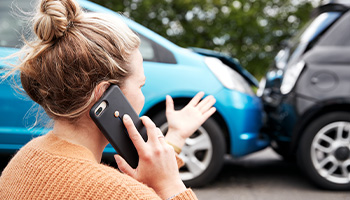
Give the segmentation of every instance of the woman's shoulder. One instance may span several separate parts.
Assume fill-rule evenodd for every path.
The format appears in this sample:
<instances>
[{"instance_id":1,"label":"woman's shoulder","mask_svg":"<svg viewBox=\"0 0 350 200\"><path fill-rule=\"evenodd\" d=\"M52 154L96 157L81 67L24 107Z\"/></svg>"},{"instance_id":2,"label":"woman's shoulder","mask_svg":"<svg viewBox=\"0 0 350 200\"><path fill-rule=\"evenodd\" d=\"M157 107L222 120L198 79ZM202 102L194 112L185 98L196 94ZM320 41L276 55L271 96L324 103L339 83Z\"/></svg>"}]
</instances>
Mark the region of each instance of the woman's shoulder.
<instances>
[{"instance_id":1,"label":"woman's shoulder","mask_svg":"<svg viewBox=\"0 0 350 200\"><path fill-rule=\"evenodd\" d=\"M0 179L0 183L3 187L3 192L14 198L20 197L12 195L47 196L51 198L96 199L125 199L129 198L134 199L157 199L159 198L152 189L130 177L122 173L118 170L112 167L89 160L62 156L43 151L39 149L24 147L13 159L5 169ZM20 193L15 191L22 191Z\"/></svg>"},{"instance_id":2,"label":"woman's shoulder","mask_svg":"<svg viewBox=\"0 0 350 200\"><path fill-rule=\"evenodd\" d=\"M159 199L159 196L155 193L153 189L141 183L129 176L110 166L104 164L92 163L85 163L79 165L79 169L74 170L73 175L70 182L75 180L79 180L74 187L79 188L84 198L88 196L93 195L92 199Z\"/></svg>"}]
</instances>

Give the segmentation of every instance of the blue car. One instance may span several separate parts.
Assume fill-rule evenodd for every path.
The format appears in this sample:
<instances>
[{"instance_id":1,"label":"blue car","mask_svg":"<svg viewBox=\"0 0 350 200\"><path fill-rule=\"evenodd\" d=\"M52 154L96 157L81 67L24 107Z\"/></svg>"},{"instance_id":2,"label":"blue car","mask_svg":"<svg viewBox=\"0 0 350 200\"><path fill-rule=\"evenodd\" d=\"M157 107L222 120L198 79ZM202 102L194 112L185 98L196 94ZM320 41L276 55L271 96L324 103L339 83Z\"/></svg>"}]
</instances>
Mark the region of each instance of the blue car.
<instances>
[{"instance_id":1,"label":"blue car","mask_svg":"<svg viewBox=\"0 0 350 200\"><path fill-rule=\"evenodd\" d=\"M259 98L253 93L252 88L258 84L255 78L240 66L237 60L217 52L195 48L186 49L178 46L143 26L131 20L123 18L130 28L140 36L141 40L140 50L144 59L144 68L147 82L143 89L146 102L141 114L151 117L160 129L166 133L167 125L165 114L165 95L171 95L177 108L183 107L198 91L203 91L208 95L213 95L217 101L215 105L217 112L210 118L187 140L180 156L185 160L185 166L180 169L183 181L189 186L202 186L214 179L222 167L225 155L228 154L237 158L262 149L269 145L269 141L259 134L262 123L262 104ZM41 113L36 111L37 106L27 97L20 94L11 87L11 81L19 81L15 76L14 80L9 79L0 83L0 153L13 153L34 137L49 131L46 125L49 120L46 115L40 117ZM3 0L0 4L0 57L4 57L17 52L20 45L21 30L26 24L22 21L10 15L11 0ZM86 11L107 13L121 17L119 14L89 1L81 0L80 4ZM25 11L32 9L28 0L18 0L16 5ZM109 144L104 151L106 156L116 153ZM0 67L8 66L2 60ZM33 127L35 121L39 123Z\"/></svg>"}]
</instances>

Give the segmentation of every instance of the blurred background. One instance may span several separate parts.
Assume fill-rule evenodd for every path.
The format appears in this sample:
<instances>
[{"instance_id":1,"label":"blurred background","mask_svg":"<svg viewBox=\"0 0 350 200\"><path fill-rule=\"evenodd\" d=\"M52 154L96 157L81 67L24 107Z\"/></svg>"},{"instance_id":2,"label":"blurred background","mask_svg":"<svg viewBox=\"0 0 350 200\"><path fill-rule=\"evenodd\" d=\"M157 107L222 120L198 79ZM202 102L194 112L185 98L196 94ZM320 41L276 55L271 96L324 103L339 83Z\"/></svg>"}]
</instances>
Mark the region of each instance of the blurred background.
<instances>
[{"instance_id":1,"label":"blurred background","mask_svg":"<svg viewBox=\"0 0 350 200\"><path fill-rule=\"evenodd\" d=\"M296 31L305 25L309 20L312 9L327 1L324 0L183 0L179 1L173 0L123 0L119 1L99 0L92 0L95 2L120 13L147 27L180 46L185 47L197 47L215 50L236 58L240 61L243 66L259 80L265 75L266 71L276 54L283 46L286 40L296 33Z\"/></svg>"}]
</instances>

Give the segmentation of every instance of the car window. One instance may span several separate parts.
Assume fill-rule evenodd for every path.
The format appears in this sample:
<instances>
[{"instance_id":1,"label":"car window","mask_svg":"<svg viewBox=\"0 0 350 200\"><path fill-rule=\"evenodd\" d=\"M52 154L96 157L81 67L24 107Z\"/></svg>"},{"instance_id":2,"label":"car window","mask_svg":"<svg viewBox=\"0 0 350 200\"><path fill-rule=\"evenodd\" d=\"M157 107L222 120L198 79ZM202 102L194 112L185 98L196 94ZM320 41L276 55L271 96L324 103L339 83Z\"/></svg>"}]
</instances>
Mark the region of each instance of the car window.
<instances>
[{"instance_id":1,"label":"car window","mask_svg":"<svg viewBox=\"0 0 350 200\"><path fill-rule=\"evenodd\" d=\"M341 13L337 12L329 12L327 13L323 13L311 21L306 24L305 28L304 28L291 40L292 52L294 51L297 46L301 43L308 43L312 41L314 39L323 31L330 25L340 17Z\"/></svg>"},{"instance_id":2,"label":"car window","mask_svg":"<svg viewBox=\"0 0 350 200\"><path fill-rule=\"evenodd\" d=\"M20 47L23 43L22 36L24 35L26 37L31 35L30 29L28 25L24 19L25 13L28 13L28 11L32 11L34 7L32 0L0 0L0 47ZM172 52L150 39L140 33L138 34L141 40L140 51L143 57L144 61L148 61L166 63L170 63L177 64L176 60ZM85 11L90 12L94 12L91 10L85 9Z\"/></svg>"},{"instance_id":3,"label":"car window","mask_svg":"<svg viewBox=\"0 0 350 200\"><path fill-rule=\"evenodd\" d=\"M144 61L148 61L155 62L172 64L176 64L177 62L172 52L170 51L165 47L154 41L143 35L139 33L137 34L139 35L141 42L140 47L140 51L143 57Z\"/></svg>"},{"instance_id":4,"label":"car window","mask_svg":"<svg viewBox=\"0 0 350 200\"><path fill-rule=\"evenodd\" d=\"M328 13L323 13L318 16L310 21L306 25L295 37L291 39L291 41L289 45L290 49L290 56L288 60L289 64L289 65L293 65L298 59L301 54L305 52L305 51L310 45L310 43L315 42L316 38L323 32L334 22L341 16L341 13L337 12L326 12Z\"/></svg>"},{"instance_id":5,"label":"car window","mask_svg":"<svg viewBox=\"0 0 350 200\"><path fill-rule=\"evenodd\" d=\"M147 61L155 61L155 52L151 41L145 37L141 35L139 35L140 39L141 39L141 43L139 49L142 55L144 60Z\"/></svg>"},{"instance_id":6,"label":"car window","mask_svg":"<svg viewBox=\"0 0 350 200\"><path fill-rule=\"evenodd\" d=\"M319 45L328 46L345 46L349 47L350 45L350 38L348 34L349 34L350 30L350 11L348 11L337 21L322 39L319 44Z\"/></svg>"},{"instance_id":7,"label":"car window","mask_svg":"<svg viewBox=\"0 0 350 200\"><path fill-rule=\"evenodd\" d=\"M21 37L23 34L23 28L27 24L24 19L21 15L26 12L33 9L33 5L31 5L31 1L27 0L1 0L0 3L0 47L18 47L22 45L22 41Z\"/></svg>"}]
</instances>

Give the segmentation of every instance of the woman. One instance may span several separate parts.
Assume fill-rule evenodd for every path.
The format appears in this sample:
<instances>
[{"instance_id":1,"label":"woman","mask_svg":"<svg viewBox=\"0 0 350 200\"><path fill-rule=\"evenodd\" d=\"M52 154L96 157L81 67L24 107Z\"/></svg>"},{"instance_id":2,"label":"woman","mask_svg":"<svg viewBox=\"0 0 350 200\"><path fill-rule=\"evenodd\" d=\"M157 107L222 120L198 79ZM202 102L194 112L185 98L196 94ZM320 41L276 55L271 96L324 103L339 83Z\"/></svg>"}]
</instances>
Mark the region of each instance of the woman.
<instances>
[{"instance_id":1,"label":"woman","mask_svg":"<svg viewBox=\"0 0 350 200\"><path fill-rule=\"evenodd\" d=\"M7 74L8 76L19 70L23 89L34 101L41 105L54 122L53 130L45 135L32 140L17 153L4 170L0 178L0 199L156 199L197 199L191 189L186 189L179 176L178 167L183 163L174 150L179 151L188 137L208 118L215 112L213 96L209 96L201 100L204 95L201 91L181 111L175 111L173 101L169 95L166 99L166 115L170 126L166 138L148 117L140 117L147 130L148 141L144 142L128 116L123 117L124 124L139 154L139 166L134 170L119 155L115 156L118 167L123 173L106 165L100 164L102 153L108 142L89 116L89 111L93 104L99 99L110 84L117 84L121 89L135 110L139 114L145 101L141 89L145 82L141 55L138 49L141 40L119 19L94 13L84 13L74 0L44 0L39 3L38 10L33 20L34 30L37 37L27 43L20 53L22 57L20 64Z\"/></svg>"}]
</instances>

